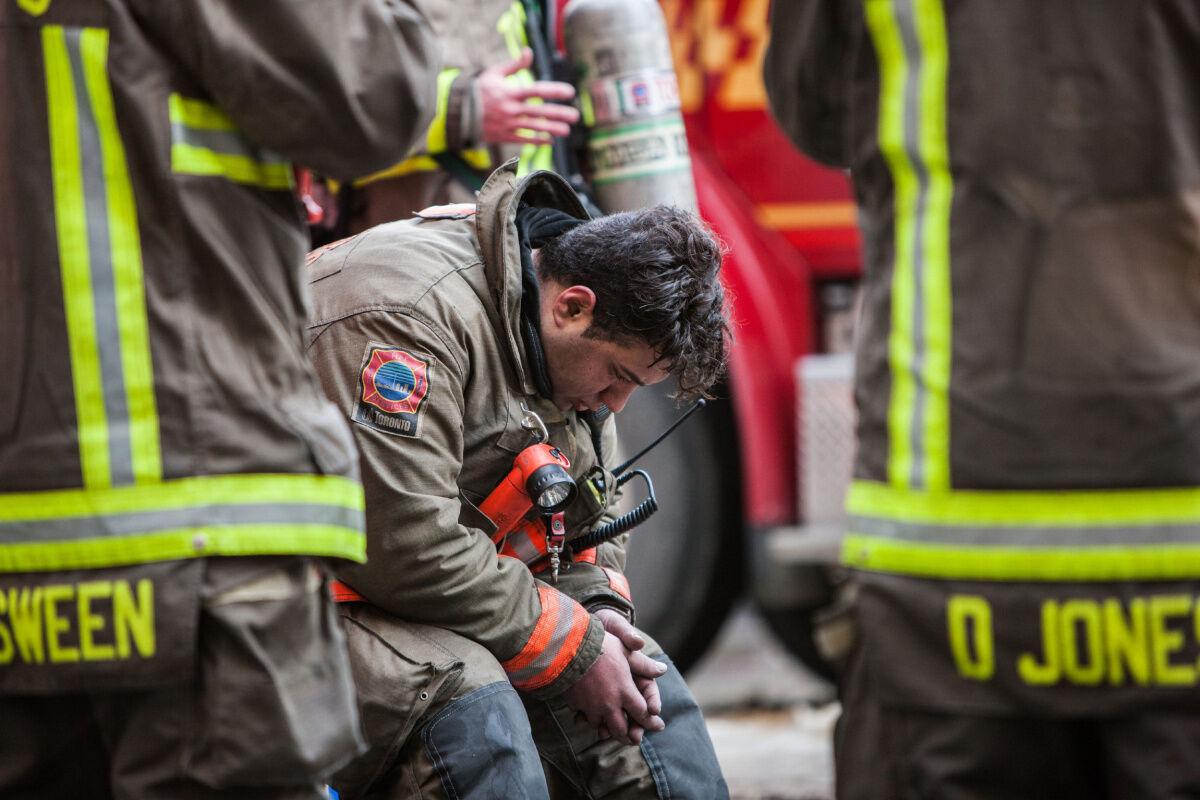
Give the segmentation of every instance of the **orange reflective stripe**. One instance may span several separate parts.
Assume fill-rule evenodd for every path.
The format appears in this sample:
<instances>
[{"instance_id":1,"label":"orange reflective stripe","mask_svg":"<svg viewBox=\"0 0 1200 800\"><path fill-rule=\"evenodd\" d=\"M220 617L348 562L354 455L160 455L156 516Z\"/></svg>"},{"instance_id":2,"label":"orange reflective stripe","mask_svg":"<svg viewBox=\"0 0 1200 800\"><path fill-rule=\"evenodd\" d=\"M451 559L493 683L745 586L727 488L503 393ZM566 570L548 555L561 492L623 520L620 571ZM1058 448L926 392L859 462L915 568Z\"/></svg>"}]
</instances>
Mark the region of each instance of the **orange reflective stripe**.
<instances>
[{"instance_id":1,"label":"orange reflective stripe","mask_svg":"<svg viewBox=\"0 0 1200 800\"><path fill-rule=\"evenodd\" d=\"M602 567L607 577L611 588L628 601L632 602L630 586L626 577L622 574L614 570L608 568Z\"/></svg>"},{"instance_id":2,"label":"orange reflective stripe","mask_svg":"<svg viewBox=\"0 0 1200 800\"><path fill-rule=\"evenodd\" d=\"M573 559L575 562L592 564L596 564L597 560L597 548L593 547L576 554Z\"/></svg>"},{"instance_id":3,"label":"orange reflective stripe","mask_svg":"<svg viewBox=\"0 0 1200 800\"><path fill-rule=\"evenodd\" d=\"M520 688L528 690L537 689L554 681L566 668L577 654L589 627L590 617L586 610L577 602L571 601L571 616L570 631L557 655L539 680L527 684L523 684Z\"/></svg>"},{"instance_id":4,"label":"orange reflective stripe","mask_svg":"<svg viewBox=\"0 0 1200 800\"><path fill-rule=\"evenodd\" d=\"M581 605L553 588L538 584L537 589L542 611L531 635L519 654L501 664L513 685L522 690L533 690L550 684L558 677L578 652L590 624L590 617Z\"/></svg>"},{"instance_id":5,"label":"orange reflective stripe","mask_svg":"<svg viewBox=\"0 0 1200 800\"><path fill-rule=\"evenodd\" d=\"M540 521L526 523L505 535L501 536L502 543L500 548L499 555L516 558L528 565L533 565L544 557L548 551L548 545L543 525Z\"/></svg>"},{"instance_id":6,"label":"orange reflective stripe","mask_svg":"<svg viewBox=\"0 0 1200 800\"><path fill-rule=\"evenodd\" d=\"M539 585L537 589L542 610L533 632L522 650L511 659L501 663L506 672L514 672L524 669L534 661L550 643L556 626L560 603L560 599L567 599L560 592Z\"/></svg>"}]
</instances>

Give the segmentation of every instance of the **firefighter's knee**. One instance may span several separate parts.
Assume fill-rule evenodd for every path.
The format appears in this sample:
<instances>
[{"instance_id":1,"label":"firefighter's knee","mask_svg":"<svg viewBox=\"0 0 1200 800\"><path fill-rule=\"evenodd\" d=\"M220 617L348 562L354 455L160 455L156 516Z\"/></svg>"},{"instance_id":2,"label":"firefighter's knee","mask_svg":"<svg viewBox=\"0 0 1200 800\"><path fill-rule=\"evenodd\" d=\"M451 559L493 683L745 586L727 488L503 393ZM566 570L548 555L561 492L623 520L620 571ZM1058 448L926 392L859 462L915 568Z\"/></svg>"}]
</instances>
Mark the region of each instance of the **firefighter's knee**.
<instances>
[{"instance_id":1,"label":"firefighter's knee","mask_svg":"<svg viewBox=\"0 0 1200 800\"><path fill-rule=\"evenodd\" d=\"M663 731L647 733L641 744L642 754L654 779L659 797L690 798L728 798L729 794L700 709L680 673L665 655L659 654L655 659L668 665L668 671L657 679L663 710L661 715L667 724Z\"/></svg>"},{"instance_id":2,"label":"firefighter's knee","mask_svg":"<svg viewBox=\"0 0 1200 800\"><path fill-rule=\"evenodd\" d=\"M426 756L432 765L447 796L509 800L523 800L527 798L548 798L545 778L524 707L515 690L506 680L490 684L458 697L425 723L419 732Z\"/></svg>"}]
</instances>

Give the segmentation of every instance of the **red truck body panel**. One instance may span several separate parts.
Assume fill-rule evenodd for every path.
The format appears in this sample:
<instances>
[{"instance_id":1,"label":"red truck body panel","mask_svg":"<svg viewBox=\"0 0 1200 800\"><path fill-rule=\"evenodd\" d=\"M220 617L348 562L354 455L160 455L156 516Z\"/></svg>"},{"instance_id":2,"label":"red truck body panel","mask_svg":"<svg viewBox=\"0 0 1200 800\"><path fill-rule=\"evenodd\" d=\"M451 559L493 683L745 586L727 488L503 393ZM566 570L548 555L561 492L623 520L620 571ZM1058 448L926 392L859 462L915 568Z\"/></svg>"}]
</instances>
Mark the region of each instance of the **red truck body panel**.
<instances>
[{"instance_id":1,"label":"red truck body panel","mask_svg":"<svg viewBox=\"0 0 1200 800\"><path fill-rule=\"evenodd\" d=\"M736 341L731 355L730 392L734 404L742 457L745 522L752 529L798 522L797 402L796 361L819 347L818 282L855 279L860 273L861 254L851 191L847 176L800 156L769 116L761 72L767 41L768 0L663 0L685 115L701 213L731 248L723 272L732 294Z\"/></svg>"}]
</instances>

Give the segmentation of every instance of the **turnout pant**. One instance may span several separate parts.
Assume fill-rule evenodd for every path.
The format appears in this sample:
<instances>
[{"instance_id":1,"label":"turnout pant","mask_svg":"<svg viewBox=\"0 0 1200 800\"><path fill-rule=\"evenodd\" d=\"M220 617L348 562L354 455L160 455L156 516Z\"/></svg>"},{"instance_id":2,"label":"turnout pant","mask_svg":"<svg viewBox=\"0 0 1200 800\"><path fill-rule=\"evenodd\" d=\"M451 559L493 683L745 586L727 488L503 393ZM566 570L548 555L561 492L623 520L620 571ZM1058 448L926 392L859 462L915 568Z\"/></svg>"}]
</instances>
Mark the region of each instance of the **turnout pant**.
<instances>
[{"instance_id":1,"label":"turnout pant","mask_svg":"<svg viewBox=\"0 0 1200 800\"><path fill-rule=\"evenodd\" d=\"M1194 666L1194 583L1052 584L1020 585L921 582L872 575L862 586L858 601L859 638L841 681L842 714L833 740L839 800L1162 800L1200 799L1200 716L1190 695L1196 688L1182 685L1174 703L1155 698L1154 692L1177 691L1139 683L1126 668L1118 682L1116 665L1139 653L1133 644L1145 645L1145 684L1170 667L1188 677ZM969 680L953 674L952 628L959 620L947 612L947 599L967 596L975 608L991 607L990 616L975 615L957 652L962 660L989 663L991 668ZM1026 668L1056 663L1107 673L1087 686L1070 685L1065 668L1054 686L1030 687L1021 695L1018 676L1021 652L1026 652ZM1038 625L1038 612L1050 605L1088 610L1103 602L1105 625ZM1155 620L1139 616L1155 603L1176 610ZM1118 611L1129 616L1129 636L1117 645ZM995 643L980 647L983 629L994 635ZM1132 699L1113 702L1122 690Z\"/></svg>"},{"instance_id":2,"label":"turnout pant","mask_svg":"<svg viewBox=\"0 0 1200 800\"><path fill-rule=\"evenodd\" d=\"M320 800L329 774L362 748L343 638L323 580L312 560L299 557L214 558L184 566L195 571L201 598L193 659L185 656L185 673L147 688L106 689L0 693L0 796L6 800L65 798L211 799L235 797L280 800ZM57 577L61 581L79 578L92 585L129 574L128 570L106 568ZM110 625L99 624L100 602L91 611L97 648ZM162 626L172 624L166 608L158 608L158 644L164 639ZM60 644L77 643L68 630ZM6 575L5 580L20 584L22 575ZM60 602L59 610L65 617L70 605Z\"/></svg>"},{"instance_id":3,"label":"turnout pant","mask_svg":"<svg viewBox=\"0 0 1200 800\"><path fill-rule=\"evenodd\" d=\"M369 751L338 772L331 783L344 800L411 798L491 798L502 800L529 798L725 798L729 796L699 709L677 670L657 646L648 642L647 653L670 667L659 681L666 731L645 735L640 746L625 746L613 739L601 740L596 731L560 700L542 701L518 694L495 658L483 647L447 630L402 621L365 603L351 603L340 608Z\"/></svg>"}]
</instances>

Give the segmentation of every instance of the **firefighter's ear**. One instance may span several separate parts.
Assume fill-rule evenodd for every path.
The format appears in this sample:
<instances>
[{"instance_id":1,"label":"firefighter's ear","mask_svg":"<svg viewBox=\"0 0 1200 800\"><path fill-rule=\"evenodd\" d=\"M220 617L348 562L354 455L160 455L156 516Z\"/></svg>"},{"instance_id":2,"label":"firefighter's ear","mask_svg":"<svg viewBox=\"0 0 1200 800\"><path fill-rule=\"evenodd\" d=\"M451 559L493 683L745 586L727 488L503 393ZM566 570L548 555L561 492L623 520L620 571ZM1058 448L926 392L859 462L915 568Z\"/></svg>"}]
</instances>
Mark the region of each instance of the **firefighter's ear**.
<instances>
[{"instance_id":1,"label":"firefighter's ear","mask_svg":"<svg viewBox=\"0 0 1200 800\"><path fill-rule=\"evenodd\" d=\"M581 285L574 285L565 289L552 285L544 288L559 292L554 297L551 308L551 315L557 328L572 328L579 327L585 331L591 324L597 298L591 288Z\"/></svg>"}]
</instances>

